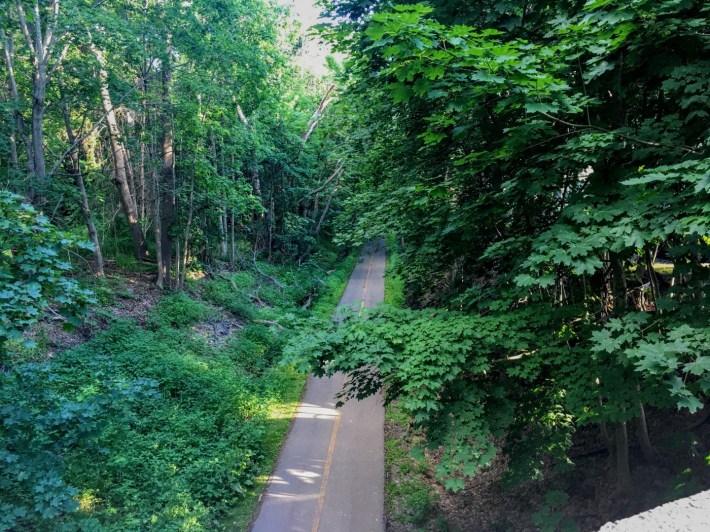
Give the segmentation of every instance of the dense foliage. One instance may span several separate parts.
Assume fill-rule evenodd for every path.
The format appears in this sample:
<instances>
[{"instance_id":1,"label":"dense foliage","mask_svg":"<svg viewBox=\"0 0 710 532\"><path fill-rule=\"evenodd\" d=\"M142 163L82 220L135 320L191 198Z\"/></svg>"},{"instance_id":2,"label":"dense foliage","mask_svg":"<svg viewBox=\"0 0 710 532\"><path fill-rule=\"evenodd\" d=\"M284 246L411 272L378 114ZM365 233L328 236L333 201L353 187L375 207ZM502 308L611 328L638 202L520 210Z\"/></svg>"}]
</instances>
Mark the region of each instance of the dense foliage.
<instances>
[{"instance_id":1,"label":"dense foliage","mask_svg":"<svg viewBox=\"0 0 710 532\"><path fill-rule=\"evenodd\" d=\"M40 214L30 205L23 202L19 196L0 190L0 366L4 361L6 340L19 339L27 328L47 315L50 304L55 305L54 313L69 319L66 323L67 328L76 325L85 305L94 302L91 292L80 287L77 282L63 275L71 268L68 254L75 248L90 248L90 244L84 243L67 234L63 234L50 224L46 216Z\"/></svg>"},{"instance_id":2,"label":"dense foliage","mask_svg":"<svg viewBox=\"0 0 710 532\"><path fill-rule=\"evenodd\" d=\"M383 385L389 399L399 398L427 433L431 444L446 449L438 472L453 489L493 458L494 441L503 441L512 476L539 476L544 457L551 456L563 465L576 426L598 424L616 464L621 487L630 485L629 440L633 437L650 460L655 453L644 422L646 408L678 406L694 412L704 407L710 387L708 300L710 141L708 66L710 8L704 2L663 0L564 2L439 2L393 5L386 1L329 1L328 7L341 21L323 30L351 57L345 69L346 97L338 104L352 127L346 157L355 172L346 212L340 218L340 239L358 241L391 231L402 240L400 269L413 310L383 310L301 341L293 355L316 353L310 364L319 371L349 371L354 377L351 394L369 394Z\"/></svg>"},{"instance_id":3,"label":"dense foliage","mask_svg":"<svg viewBox=\"0 0 710 532\"><path fill-rule=\"evenodd\" d=\"M280 327L268 327L265 322L288 323L296 316L307 316L296 297L275 292L264 309L250 301L236 313L209 304L228 295L237 300L263 287L257 273L246 271L204 284L203 298L183 293L165 296L147 315L144 328L129 320L112 320L110 327L96 337L49 360L17 356L0 377L0 529L68 529L119 530L147 528L205 530L223 529L229 512L253 490L258 478L270 469L271 461L265 460L267 437L281 439L288 423L274 436L270 408L281 403L293 384L293 369L277 367L284 335ZM319 252L319 263L295 270L260 264L296 295L298 287L318 282L321 267L332 267L339 255ZM222 340L211 330L225 320L237 328ZM346 278L353 260L347 260L336 277ZM329 294L321 282L314 295ZM248 306L250 320L244 323L243 309ZM304 380L297 379L296 397Z\"/></svg>"},{"instance_id":4,"label":"dense foliage","mask_svg":"<svg viewBox=\"0 0 710 532\"><path fill-rule=\"evenodd\" d=\"M280 3L267 0L165 0L98 2L83 0L0 1L0 529L36 530L215 530L242 518L230 515L243 500L255 500L255 487L274 460L289 421L285 404L298 397L305 378L288 368L277 368L284 331L313 306L318 314L330 314L352 261L317 244L328 233L345 169L334 152L342 134L320 123L337 91L328 75L298 65L305 35ZM268 419L275 404L282 408L283 420ZM171 291L167 296L147 285Z\"/></svg>"},{"instance_id":5,"label":"dense foliage","mask_svg":"<svg viewBox=\"0 0 710 532\"><path fill-rule=\"evenodd\" d=\"M274 365L281 352L284 329L299 322L317 295L346 280L349 262L340 263L333 277L314 264L319 236L353 244L389 234L406 300L389 290L387 306L334 325L329 319L338 294L315 306L315 326L289 345L289 357L320 374L343 371L352 375L343 397L362 397L383 389L413 420L437 454L438 474L454 491L503 451L510 479L540 478L548 465L570 467L569 448L579 427L596 426L613 459L621 489L632 484L628 445L633 441L649 461L657 455L645 421L648 409L706 409L710 387L710 212L710 6L700 0L446 1L322 0L333 20L321 33L348 59L322 78L296 65L304 37L288 24L286 10L270 0L16 1L0 2L0 189L0 528L57 529L218 528L234 501L250 490L262 469L268 406L281 398L286 377ZM171 290L141 323L101 316L87 342L50 357L34 345L38 321L51 317L71 329L92 299L91 282L103 304L112 297L100 278L127 269L152 271L149 283ZM220 312L239 323L239 332L222 345L199 337L200 326L218 321ZM80 281L77 264L88 265L97 279ZM548 511L564 504L564 495L552 494ZM337 255L316 262L335 269ZM192 287L188 271L205 280Z\"/></svg>"},{"instance_id":6,"label":"dense foliage","mask_svg":"<svg viewBox=\"0 0 710 532\"><path fill-rule=\"evenodd\" d=\"M0 10L0 45L3 49L0 103L0 186L25 196L55 224L72 227L84 225L95 250L94 273L103 275L105 258L125 263L126 256L157 264L158 284L167 288L184 286L186 271L199 263L238 262L245 253L305 260L315 247L315 238L328 226L340 176L344 171L331 151L340 138L331 130L322 134L318 125L335 92L330 82L295 63L303 42L303 32L289 20L286 10L266 0L101 2L47 0L40 2L5 2Z\"/></svg>"}]
</instances>

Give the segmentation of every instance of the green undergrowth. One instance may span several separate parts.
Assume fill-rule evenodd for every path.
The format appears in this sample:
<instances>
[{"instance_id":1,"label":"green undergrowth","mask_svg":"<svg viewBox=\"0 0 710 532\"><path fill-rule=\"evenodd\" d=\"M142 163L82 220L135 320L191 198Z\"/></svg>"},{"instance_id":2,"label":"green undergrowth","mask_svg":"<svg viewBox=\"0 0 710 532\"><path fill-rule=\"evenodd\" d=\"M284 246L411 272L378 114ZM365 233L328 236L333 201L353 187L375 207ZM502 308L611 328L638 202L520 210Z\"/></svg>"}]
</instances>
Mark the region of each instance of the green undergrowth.
<instances>
[{"instance_id":1,"label":"green undergrowth","mask_svg":"<svg viewBox=\"0 0 710 532\"><path fill-rule=\"evenodd\" d=\"M386 472L385 502L388 521L413 530L447 530L443 517L437 516L438 495L432 489L429 473L431 468L428 458L422 454L413 453L413 450L424 444L423 436L413 428L411 416L403 410L396 401L388 406L386 412L385 462Z\"/></svg>"},{"instance_id":2,"label":"green undergrowth","mask_svg":"<svg viewBox=\"0 0 710 532\"><path fill-rule=\"evenodd\" d=\"M347 286L351 274L357 262L358 257L358 253L352 253L337 266L326 279L323 289L323 296L316 300L312 308L312 314L323 319L327 319L331 317L335 309L339 303Z\"/></svg>"},{"instance_id":3,"label":"green undergrowth","mask_svg":"<svg viewBox=\"0 0 710 532\"><path fill-rule=\"evenodd\" d=\"M259 264L263 273L274 278L276 283L256 271L242 271L190 286L189 293L165 295L149 313L143 327L130 320L112 320L110 327L84 343L48 359L37 353L0 372L0 529L65 530L241 530L246 529L299 401L306 376L278 364L291 317L310 312L301 308L311 296L322 313L326 303L340 297L355 259L344 260L334 251L325 251L304 267ZM197 333L229 321L232 333L225 338ZM99 299L109 305L120 285L106 283Z\"/></svg>"},{"instance_id":4,"label":"green undergrowth","mask_svg":"<svg viewBox=\"0 0 710 532\"><path fill-rule=\"evenodd\" d=\"M400 527L416 530L448 530L443 517L437 515L438 495L432 491L429 460L423 454L413 452L425 443L423 437L412 425L412 417L395 401L386 407L385 461L386 472L385 501L388 522L397 523ZM405 306L404 281L398 270L399 262L398 244L396 238L390 236L387 240L388 257L385 275L385 290L384 303L393 307L400 308Z\"/></svg>"},{"instance_id":5,"label":"green undergrowth","mask_svg":"<svg viewBox=\"0 0 710 532\"><path fill-rule=\"evenodd\" d=\"M388 255L385 276L385 286L384 303L394 307L401 308L405 306L404 285L404 279L399 272L400 261L399 248L396 237L390 236L387 240Z\"/></svg>"}]
</instances>

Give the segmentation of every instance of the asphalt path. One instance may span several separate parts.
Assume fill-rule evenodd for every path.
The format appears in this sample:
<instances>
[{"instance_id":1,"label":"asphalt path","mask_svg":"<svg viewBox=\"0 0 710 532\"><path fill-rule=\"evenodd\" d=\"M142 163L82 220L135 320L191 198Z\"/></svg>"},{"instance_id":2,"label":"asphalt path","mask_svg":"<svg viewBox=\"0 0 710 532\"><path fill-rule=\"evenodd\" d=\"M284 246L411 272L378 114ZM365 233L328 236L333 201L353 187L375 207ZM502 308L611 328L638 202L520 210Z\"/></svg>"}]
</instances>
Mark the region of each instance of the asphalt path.
<instances>
[{"instance_id":1,"label":"asphalt path","mask_svg":"<svg viewBox=\"0 0 710 532\"><path fill-rule=\"evenodd\" d=\"M263 495L258 515L251 528L253 532L384 532L384 410L380 396L360 401L351 400L337 410L335 395L343 388L344 376L339 374L329 378L309 378L305 393L273 474ZM384 299L385 243L376 240L365 246L340 302L340 308L356 311L375 306Z\"/></svg>"}]
</instances>

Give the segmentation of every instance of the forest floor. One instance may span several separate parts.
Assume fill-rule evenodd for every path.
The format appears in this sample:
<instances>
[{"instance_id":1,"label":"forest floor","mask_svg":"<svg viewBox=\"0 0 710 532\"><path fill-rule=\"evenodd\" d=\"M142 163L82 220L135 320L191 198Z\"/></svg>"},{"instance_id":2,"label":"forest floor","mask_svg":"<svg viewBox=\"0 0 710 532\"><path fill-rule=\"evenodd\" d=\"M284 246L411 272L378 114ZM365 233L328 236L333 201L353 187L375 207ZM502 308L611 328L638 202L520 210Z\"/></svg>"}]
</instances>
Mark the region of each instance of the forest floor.
<instances>
[{"instance_id":1,"label":"forest floor","mask_svg":"<svg viewBox=\"0 0 710 532\"><path fill-rule=\"evenodd\" d=\"M355 263L356 255L345 257L335 249L324 249L305 266L259 263L258 269L225 270L209 277L198 272L180 294L159 290L154 284L154 274L144 265L121 268L109 263L106 279L82 278L81 284L93 290L97 301L79 327L68 332L60 319L38 324L24 337L33 343L14 341L11 371L3 373L6 412L18 412L19 429L11 434L9 445L23 449L23 459L33 460L29 486L39 478L57 478L51 495L66 508L49 519L25 512L14 529L146 529L159 522L162 529L246 530L289 427L307 377L279 363L289 328L312 316L332 317ZM70 411L73 416L47 438L36 438L32 435L49 434L44 426ZM55 463L35 460L49 446L62 457ZM41 396L48 416L26 407L35 403ZM8 492L0 492L0 503L22 504ZM75 445L78 437L86 439L86 445Z\"/></svg>"},{"instance_id":2,"label":"forest floor","mask_svg":"<svg viewBox=\"0 0 710 532\"><path fill-rule=\"evenodd\" d=\"M634 483L632 491L622 494L615 491L613 471L602 440L595 427L582 427L575 435L570 455L575 464L573 469L564 470L548 463L542 466L543 480L526 482L513 487L505 486L506 460L499 455L491 466L467 481L464 489L457 493L448 492L433 478L438 456L429 452L422 460L416 460L409 456L409 450L422 441L422 435L410 427L409 418L395 406L389 408L386 423L386 445L388 449L387 474L388 505L387 510L388 532L410 532L424 530L457 531L509 531L566 530L594 531L607 522L634 515L670 501L685 497L710 488L710 466L706 458L710 453L710 423L701 412L693 416L659 410L648 412L649 431L658 453L658 460L650 464L645 462L632 438L631 445L632 472Z\"/></svg>"}]
</instances>

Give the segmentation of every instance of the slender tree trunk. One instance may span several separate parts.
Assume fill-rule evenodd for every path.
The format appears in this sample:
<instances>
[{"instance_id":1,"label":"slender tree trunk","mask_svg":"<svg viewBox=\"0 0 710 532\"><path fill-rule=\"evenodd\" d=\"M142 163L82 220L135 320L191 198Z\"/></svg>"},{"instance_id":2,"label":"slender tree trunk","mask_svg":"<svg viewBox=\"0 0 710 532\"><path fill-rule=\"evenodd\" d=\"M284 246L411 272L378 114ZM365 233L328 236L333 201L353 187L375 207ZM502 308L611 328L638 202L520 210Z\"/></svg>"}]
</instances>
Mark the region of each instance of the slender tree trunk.
<instances>
[{"instance_id":1,"label":"slender tree trunk","mask_svg":"<svg viewBox=\"0 0 710 532\"><path fill-rule=\"evenodd\" d=\"M639 414L635 421L637 425L636 430L637 437L645 460L649 462L655 461L657 455L650 439L646 419L645 410L642 402L639 401L638 406L639 410Z\"/></svg>"},{"instance_id":2,"label":"slender tree trunk","mask_svg":"<svg viewBox=\"0 0 710 532\"><path fill-rule=\"evenodd\" d=\"M13 123L12 127L12 131L9 137L10 157L10 162L12 170L18 171L19 167L18 156L16 138L15 130L15 126Z\"/></svg>"},{"instance_id":3,"label":"slender tree trunk","mask_svg":"<svg viewBox=\"0 0 710 532\"><path fill-rule=\"evenodd\" d=\"M163 267L164 262L162 254L162 230L160 206L159 179L157 171L153 170L152 175L152 194L153 216L153 223L154 237L156 252L156 259L158 267L158 273L156 281L156 285L161 289L165 289L166 280L168 285L170 282L169 278L166 279L165 274Z\"/></svg>"},{"instance_id":4,"label":"slender tree trunk","mask_svg":"<svg viewBox=\"0 0 710 532\"><path fill-rule=\"evenodd\" d=\"M608 427L606 422L601 422L599 425L602 438L607 449L611 460L615 460L615 448L613 438L609 435Z\"/></svg>"},{"instance_id":5,"label":"slender tree trunk","mask_svg":"<svg viewBox=\"0 0 710 532\"><path fill-rule=\"evenodd\" d=\"M319 123L325 110L331 101L330 96L336 85L331 85L322 99L318 107L310 119L306 129L302 134L302 138L304 142L307 142L309 138Z\"/></svg>"},{"instance_id":6,"label":"slender tree trunk","mask_svg":"<svg viewBox=\"0 0 710 532\"><path fill-rule=\"evenodd\" d=\"M145 169L146 149L145 142L141 139L140 144L139 176L139 188L140 192L139 211L139 218L143 223L146 219L146 180Z\"/></svg>"},{"instance_id":7,"label":"slender tree trunk","mask_svg":"<svg viewBox=\"0 0 710 532\"><path fill-rule=\"evenodd\" d=\"M171 263L173 252L173 240L170 234L170 230L175 214L175 190L176 186L175 169L174 136L172 117L169 110L170 96L170 88L172 80L172 73L170 63L170 57L172 52L170 35L168 41L166 53L167 57L163 64L162 79L162 96L164 108L163 114L162 139L161 204L160 210L162 231L161 237L162 263L158 267L163 270L163 280L169 280L171 276ZM175 258L180 258L178 253Z\"/></svg>"},{"instance_id":8,"label":"slender tree trunk","mask_svg":"<svg viewBox=\"0 0 710 532\"><path fill-rule=\"evenodd\" d=\"M249 177L252 187L253 193L258 199L260 204L264 207L264 203L262 195L261 184L258 168L258 162L256 158L256 154L254 152L249 171ZM237 103L236 108L238 118L247 130L247 131L251 131L251 127L240 105ZM254 214L254 222L263 219L263 212Z\"/></svg>"},{"instance_id":9,"label":"slender tree trunk","mask_svg":"<svg viewBox=\"0 0 710 532\"><path fill-rule=\"evenodd\" d=\"M194 214L194 201L195 179L194 172L191 177L190 192L188 200L188 214L185 227L182 257L182 273L177 275L178 281L178 285L180 289L184 288L189 252L190 230Z\"/></svg>"},{"instance_id":10,"label":"slender tree trunk","mask_svg":"<svg viewBox=\"0 0 710 532\"><path fill-rule=\"evenodd\" d=\"M39 186L42 191L46 188L47 182L46 183L47 175L43 135L43 129L45 109L47 78L46 66L42 60L36 67L33 79L32 104L31 124L32 126L32 144L33 160L35 173Z\"/></svg>"},{"instance_id":11,"label":"slender tree trunk","mask_svg":"<svg viewBox=\"0 0 710 532\"><path fill-rule=\"evenodd\" d=\"M100 91L103 107L105 112L110 145L114 163L114 182L118 190L120 200L131 234L136 258L140 261L148 258L148 251L143 230L139 222L134 200L129 187L127 173L127 155L124 147L120 140L120 134L108 86L108 73L104 68L105 63L103 53L92 44L91 49L100 65L99 78L101 87Z\"/></svg>"},{"instance_id":12,"label":"slender tree trunk","mask_svg":"<svg viewBox=\"0 0 710 532\"><path fill-rule=\"evenodd\" d=\"M627 301L626 299L627 289L625 269L623 261L617 253L610 253L609 257L611 264L613 303L614 314L621 315L627 308Z\"/></svg>"},{"instance_id":13,"label":"slender tree trunk","mask_svg":"<svg viewBox=\"0 0 710 532\"><path fill-rule=\"evenodd\" d=\"M317 237L321 230L327 216L332 203L334 197L338 190L337 185L330 194L319 220L317 225L314 231L314 235Z\"/></svg>"},{"instance_id":14,"label":"slender tree trunk","mask_svg":"<svg viewBox=\"0 0 710 532\"><path fill-rule=\"evenodd\" d=\"M72 166L72 171L79 194L79 203L91 242L94 246L95 272L96 277L105 277L104 268L104 263L99 238L91 212L81 169L78 147L75 147L70 154L70 159ZM62 106L63 117L69 144L72 147L76 142L76 138L71 123L69 110L67 104L63 101Z\"/></svg>"},{"instance_id":15,"label":"slender tree trunk","mask_svg":"<svg viewBox=\"0 0 710 532\"><path fill-rule=\"evenodd\" d=\"M45 108L46 90L53 73L59 68L69 48L68 43L57 57L53 57L55 45L58 37L57 33L60 13L59 0L51 0L44 5L41 13L39 1L34 3L33 14L33 20L29 21L26 17L23 4L19 1L15 5L18 21L23 34L32 59L33 73L31 119L32 149L32 158L36 178L41 190L37 200L43 202L43 192L47 185L47 174L43 135L43 127ZM50 63L54 59L51 69Z\"/></svg>"},{"instance_id":16,"label":"slender tree trunk","mask_svg":"<svg viewBox=\"0 0 710 532\"><path fill-rule=\"evenodd\" d=\"M131 163L131 154L129 150L125 148L126 164L126 169L127 179L131 197L133 201L133 206L137 216L138 216L138 200L137 191L133 169L133 165Z\"/></svg>"},{"instance_id":17,"label":"slender tree trunk","mask_svg":"<svg viewBox=\"0 0 710 532\"><path fill-rule=\"evenodd\" d=\"M630 489L632 484L629 463L629 453L627 427L626 422L615 424L616 461L617 479L619 487L622 491L626 491Z\"/></svg>"},{"instance_id":18,"label":"slender tree trunk","mask_svg":"<svg viewBox=\"0 0 710 532\"><path fill-rule=\"evenodd\" d=\"M221 258L226 260L228 252L228 212L225 208L223 212L220 216L221 250Z\"/></svg>"},{"instance_id":19,"label":"slender tree trunk","mask_svg":"<svg viewBox=\"0 0 710 532\"><path fill-rule=\"evenodd\" d=\"M11 35L6 35L2 29L0 29L0 38L3 42L3 47L5 64L8 75L8 81L10 96L16 107L13 113L15 124L15 130L23 142L27 159L27 167L29 175L35 173L31 139L26 132L24 119L19 109L20 101L19 93L14 70L14 43Z\"/></svg>"},{"instance_id":20,"label":"slender tree trunk","mask_svg":"<svg viewBox=\"0 0 710 532\"><path fill-rule=\"evenodd\" d=\"M175 292L180 290L181 266L181 243L179 237L175 243L175 280L173 284Z\"/></svg>"},{"instance_id":21,"label":"slender tree trunk","mask_svg":"<svg viewBox=\"0 0 710 532\"><path fill-rule=\"evenodd\" d=\"M644 250L644 257L649 278L649 283L654 303L654 310L660 314L661 312L658 308L657 302L660 297L660 287L656 273L653 267L653 259L651 255L650 251L647 246Z\"/></svg>"},{"instance_id":22,"label":"slender tree trunk","mask_svg":"<svg viewBox=\"0 0 710 532\"><path fill-rule=\"evenodd\" d=\"M273 248L275 218L274 208L275 210L274 191L273 184L270 190L269 206L268 225L268 259L271 260Z\"/></svg>"},{"instance_id":23,"label":"slender tree trunk","mask_svg":"<svg viewBox=\"0 0 710 532\"><path fill-rule=\"evenodd\" d=\"M624 263L620 256L616 253L609 253L609 257L611 270L611 281L613 308L613 313L618 316L622 314L627 308L626 294L627 290L625 268ZM616 458L617 478L620 490L628 490L631 486L627 426L626 422L616 424L615 432Z\"/></svg>"},{"instance_id":24,"label":"slender tree trunk","mask_svg":"<svg viewBox=\"0 0 710 532\"><path fill-rule=\"evenodd\" d=\"M233 209L231 212L231 227L230 258L230 265L234 268L235 262L235 212Z\"/></svg>"}]
</instances>

